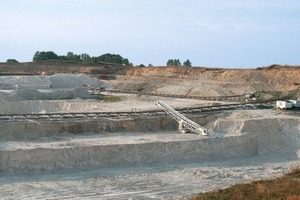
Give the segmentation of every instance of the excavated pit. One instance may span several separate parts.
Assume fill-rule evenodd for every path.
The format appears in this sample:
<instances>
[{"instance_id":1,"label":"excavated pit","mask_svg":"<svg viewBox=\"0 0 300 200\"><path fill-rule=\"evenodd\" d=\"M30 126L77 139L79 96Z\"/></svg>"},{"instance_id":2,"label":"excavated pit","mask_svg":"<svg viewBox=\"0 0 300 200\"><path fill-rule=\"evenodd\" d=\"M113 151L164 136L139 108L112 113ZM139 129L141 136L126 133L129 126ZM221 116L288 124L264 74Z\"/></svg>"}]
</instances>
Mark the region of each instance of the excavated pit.
<instances>
[{"instance_id":1,"label":"excavated pit","mask_svg":"<svg viewBox=\"0 0 300 200\"><path fill-rule=\"evenodd\" d=\"M0 196L4 198L33 199L72 198L91 199L176 199L200 192L227 187L233 184L278 176L288 171L291 166L299 165L300 155L300 123L299 112L289 116L286 112L267 110L245 110L208 113L200 115L185 115L193 120L209 129L211 136L203 137L196 134L181 134L177 132L177 122L167 116L131 117L87 119L81 119L13 121L0 121L0 128L0 190Z\"/></svg>"},{"instance_id":2,"label":"excavated pit","mask_svg":"<svg viewBox=\"0 0 300 200\"><path fill-rule=\"evenodd\" d=\"M300 156L300 119L299 112L284 112L272 110L235 110L237 111L211 112L185 116L209 129L210 135L205 137L194 134L178 134L178 123L166 115L146 116L128 116L89 118L59 118L32 120L17 118L0 120L0 196L4 199L145 199L177 199L197 193L227 187L233 184L278 176L288 171L292 165L299 166ZM175 108L202 106L227 103L225 102L211 102L192 99L180 99L134 95L122 95L122 101L110 103L88 99L78 99L58 100L61 96L55 90L71 93L70 97L83 97L81 92L76 93L75 87L85 85L100 85L85 75L58 75L50 77L14 77L2 78L0 96L4 97L1 101L0 110L2 115L17 114L75 112L134 112L158 109L154 102L161 100ZM48 90L53 90L48 99Z\"/></svg>"},{"instance_id":3,"label":"excavated pit","mask_svg":"<svg viewBox=\"0 0 300 200\"><path fill-rule=\"evenodd\" d=\"M1 163L0 172L21 172L43 171L92 169L99 168L141 166L152 166L164 164L182 164L202 162L220 162L234 159L258 156L275 152L286 153L288 158L299 159L299 151L300 141L299 137L300 123L300 118L246 119L235 119L230 115L224 118L224 114L206 115L190 116L196 122L207 125L211 134L208 138L193 134L180 134L176 132L177 123L168 117L106 118L102 119L68 120L47 121L49 120L0 122L1 134L0 153Z\"/></svg>"}]
</instances>

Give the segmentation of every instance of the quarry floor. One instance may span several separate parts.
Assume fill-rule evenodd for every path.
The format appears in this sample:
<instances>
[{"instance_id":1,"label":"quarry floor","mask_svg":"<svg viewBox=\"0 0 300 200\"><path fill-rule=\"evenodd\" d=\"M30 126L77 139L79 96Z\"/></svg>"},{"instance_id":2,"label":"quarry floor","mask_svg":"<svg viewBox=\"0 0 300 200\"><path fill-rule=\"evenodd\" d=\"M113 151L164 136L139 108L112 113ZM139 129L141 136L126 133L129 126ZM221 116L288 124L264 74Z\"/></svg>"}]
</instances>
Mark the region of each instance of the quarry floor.
<instances>
[{"instance_id":1,"label":"quarry floor","mask_svg":"<svg viewBox=\"0 0 300 200\"><path fill-rule=\"evenodd\" d=\"M176 130L176 123L172 124L172 119L168 121L167 116L160 118L150 119L108 119L110 124L117 123L121 120L125 121L117 131L107 132L102 129L99 133L83 132L79 134L61 133L55 132L51 135L43 135L43 129L39 130L40 134L37 138L20 139L23 133L29 135L36 130L30 129L29 123L41 123L43 128L43 122L26 122L24 130L11 130L1 129L2 134L16 134L12 139L0 139L0 199L177 199L186 198L196 193L229 187L233 184L277 177L285 173L292 167L300 164L300 116L298 111L258 110L241 110L206 113L202 116L192 116L210 131L210 136L204 137L194 134L179 134ZM9 101L5 105L11 105L11 109L3 109L2 112L17 112L23 109L21 113L40 112L126 111L159 109L155 104L156 100L160 99L175 108L204 105L203 106L227 102L211 102L187 99L177 99L147 96L124 95L121 102L109 103L77 100L59 101L30 101L16 102L15 106ZM0 122L1 127L19 127L16 122ZM130 126L137 126L136 130ZM65 123L74 123L70 120ZM157 126L154 130L151 126Z\"/></svg>"}]
</instances>

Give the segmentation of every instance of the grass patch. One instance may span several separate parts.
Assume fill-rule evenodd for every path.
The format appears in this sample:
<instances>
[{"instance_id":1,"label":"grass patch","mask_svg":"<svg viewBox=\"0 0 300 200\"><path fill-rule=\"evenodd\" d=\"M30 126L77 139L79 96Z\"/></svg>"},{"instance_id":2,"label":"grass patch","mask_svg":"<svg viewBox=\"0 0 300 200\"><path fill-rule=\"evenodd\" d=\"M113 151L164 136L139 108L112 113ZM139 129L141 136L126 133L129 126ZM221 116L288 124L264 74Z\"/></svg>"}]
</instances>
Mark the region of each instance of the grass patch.
<instances>
[{"instance_id":1,"label":"grass patch","mask_svg":"<svg viewBox=\"0 0 300 200\"><path fill-rule=\"evenodd\" d=\"M96 100L106 102L118 102L122 100L122 97L118 96L108 95L99 95L101 96L97 96L96 99Z\"/></svg>"},{"instance_id":2,"label":"grass patch","mask_svg":"<svg viewBox=\"0 0 300 200\"><path fill-rule=\"evenodd\" d=\"M283 176L283 177L272 180L256 181L246 184L239 184L226 189L221 190L217 190L205 193L201 193L190 199L193 200L241 200L239 199L248 200L269 199L280 200L278 199L293 200L300 199L300 165L291 167L291 172Z\"/></svg>"},{"instance_id":3,"label":"grass patch","mask_svg":"<svg viewBox=\"0 0 300 200\"><path fill-rule=\"evenodd\" d=\"M283 92L279 91L257 91L250 96L253 97L257 98L257 100L268 100L285 99L287 100L292 99L296 99L300 96L300 92L298 90L295 90L291 91L287 91Z\"/></svg>"}]
</instances>

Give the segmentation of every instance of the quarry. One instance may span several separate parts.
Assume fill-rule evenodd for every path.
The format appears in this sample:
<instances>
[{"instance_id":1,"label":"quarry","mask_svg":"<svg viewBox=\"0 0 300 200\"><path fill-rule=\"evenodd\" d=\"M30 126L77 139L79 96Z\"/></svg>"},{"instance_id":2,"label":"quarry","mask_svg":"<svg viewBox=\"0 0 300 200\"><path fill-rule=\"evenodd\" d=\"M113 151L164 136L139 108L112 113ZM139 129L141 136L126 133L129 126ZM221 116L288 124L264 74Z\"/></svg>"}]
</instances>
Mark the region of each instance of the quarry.
<instances>
[{"instance_id":1,"label":"quarry","mask_svg":"<svg viewBox=\"0 0 300 200\"><path fill-rule=\"evenodd\" d=\"M46 73L29 74L29 69L23 66L10 66L21 75L6 75L6 66L0 66L0 71L5 72L0 79L0 198L7 199L186 199L197 193L228 187L235 184L277 177L289 171L291 167L300 165L300 110L285 110L275 109L275 102L266 97L266 101L256 102L247 101L247 95L260 91L268 91L265 96L270 95L272 90L295 95L294 99L300 98L299 67L287 68L240 70L176 68L117 68L111 71L106 67L82 66L78 67L71 65L64 68L56 64L39 67ZM157 101L163 102L207 130L208 136L194 132L186 133L178 133L179 123L157 105ZM107 96L115 98L104 100ZM53 70L58 73L50 74Z\"/></svg>"}]
</instances>

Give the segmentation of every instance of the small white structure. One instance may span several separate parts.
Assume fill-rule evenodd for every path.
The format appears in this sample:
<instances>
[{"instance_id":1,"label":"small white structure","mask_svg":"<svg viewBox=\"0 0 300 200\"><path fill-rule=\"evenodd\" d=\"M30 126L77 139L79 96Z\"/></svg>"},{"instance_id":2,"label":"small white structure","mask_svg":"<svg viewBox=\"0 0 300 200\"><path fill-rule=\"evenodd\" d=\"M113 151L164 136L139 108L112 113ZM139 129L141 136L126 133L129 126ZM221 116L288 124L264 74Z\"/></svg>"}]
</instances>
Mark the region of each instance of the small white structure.
<instances>
[{"instance_id":1,"label":"small white structure","mask_svg":"<svg viewBox=\"0 0 300 200\"><path fill-rule=\"evenodd\" d=\"M290 100L288 101L292 103L292 107L296 108L300 108L300 100Z\"/></svg>"},{"instance_id":2,"label":"small white structure","mask_svg":"<svg viewBox=\"0 0 300 200\"><path fill-rule=\"evenodd\" d=\"M291 109L292 107L292 103L288 101L276 101L276 108L283 109Z\"/></svg>"}]
</instances>

